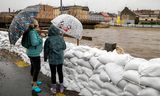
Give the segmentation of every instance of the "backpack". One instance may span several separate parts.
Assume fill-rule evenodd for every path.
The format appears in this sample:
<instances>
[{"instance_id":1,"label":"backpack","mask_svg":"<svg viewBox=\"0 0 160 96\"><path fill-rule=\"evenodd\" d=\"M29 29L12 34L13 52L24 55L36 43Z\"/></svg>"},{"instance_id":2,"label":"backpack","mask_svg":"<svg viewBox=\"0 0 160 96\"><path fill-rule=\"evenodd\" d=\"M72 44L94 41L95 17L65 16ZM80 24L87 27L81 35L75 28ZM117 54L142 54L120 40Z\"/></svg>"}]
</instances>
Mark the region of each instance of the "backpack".
<instances>
[{"instance_id":1,"label":"backpack","mask_svg":"<svg viewBox=\"0 0 160 96\"><path fill-rule=\"evenodd\" d=\"M29 30L28 30L24 32L22 37L21 44L21 45L27 49L31 46L31 42L29 34Z\"/></svg>"}]
</instances>

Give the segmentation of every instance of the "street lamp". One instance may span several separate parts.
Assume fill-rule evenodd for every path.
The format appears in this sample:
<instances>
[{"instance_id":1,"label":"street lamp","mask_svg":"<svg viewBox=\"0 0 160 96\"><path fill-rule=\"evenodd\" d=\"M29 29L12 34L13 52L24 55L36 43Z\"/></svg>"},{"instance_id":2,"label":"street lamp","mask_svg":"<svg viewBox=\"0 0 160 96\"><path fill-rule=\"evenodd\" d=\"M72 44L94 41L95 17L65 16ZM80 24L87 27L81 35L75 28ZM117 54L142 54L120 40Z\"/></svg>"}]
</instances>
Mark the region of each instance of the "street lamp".
<instances>
[{"instance_id":1,"label":"street lamp","mask_svg":"<svg viewBox=\"0 0 160 96\"><path fill-rule=\"evenodd\" d=\"M62 0L60 0L60 9L62 15Z\"/></svg>"}]
</instances>

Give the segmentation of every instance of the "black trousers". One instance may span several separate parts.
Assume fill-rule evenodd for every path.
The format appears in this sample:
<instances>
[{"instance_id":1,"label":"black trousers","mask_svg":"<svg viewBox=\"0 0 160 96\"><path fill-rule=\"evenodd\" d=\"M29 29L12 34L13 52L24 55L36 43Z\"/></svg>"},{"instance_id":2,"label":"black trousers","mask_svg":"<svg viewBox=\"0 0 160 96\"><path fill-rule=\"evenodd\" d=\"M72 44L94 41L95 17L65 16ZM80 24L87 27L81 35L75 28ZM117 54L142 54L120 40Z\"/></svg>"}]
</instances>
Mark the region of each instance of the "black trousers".
<instances>
[{"instance_id":1,"label":"black trousers","mask_svg":"<svg viewBox=\"0 0 160 96\"><path fill-rule=\"evenodd\" d=\"M52 64L48 64L50 65L51 73L51 82L52 84L56 84L56 72L58 72L59 82L59 83L63 83L63 66L62 68L63 65L62 64L56 65Z\"/></svg>"},{"instance_id":2,"label":"black trousers","mask_svg":"<svg viewBox=\"0 0 160 96\"><path fill-rule=\"evenodd\" d=\"M31 68L30 72L32 77L33 77L33 82L36 82L37 81L40 70L41 66L40 67L41 61L40 60L40 56L36 57L29 57L30 59L31 64Z\"/></svg>"}]
</instances>

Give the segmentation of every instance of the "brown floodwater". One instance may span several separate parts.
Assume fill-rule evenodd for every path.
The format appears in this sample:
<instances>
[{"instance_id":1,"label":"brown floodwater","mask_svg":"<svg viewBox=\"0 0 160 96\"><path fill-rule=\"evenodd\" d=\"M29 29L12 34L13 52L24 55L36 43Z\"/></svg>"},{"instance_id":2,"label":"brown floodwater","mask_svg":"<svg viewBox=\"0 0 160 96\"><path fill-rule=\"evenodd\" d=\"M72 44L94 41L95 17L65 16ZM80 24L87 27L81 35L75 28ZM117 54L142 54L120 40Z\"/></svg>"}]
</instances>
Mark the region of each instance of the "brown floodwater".
<instances>
[{"instance_id":1,"label":"brown floodwater","mask_svg":"<svg viewBox=\"0 0 160 96\"><path fill-rule=\"evenodd\" d=\"M82 40L80 41L80 45L87 45L93 47L95 47L103 49L105 44L105 42L112 43L117 43L117 47L118 46L122 47L125 51L127 53L131 54L131 55L136 57L148 59L155 58L159 58L160 56L160 28L136 28L118 27L109 27L111 28L106 28L102 29L100 28L92 30L93 29L84 29L84 31L83 35L86 36L92 37L92 41ZM76 43L76 40L72 38L67 38L66 36L65 40L72 43Z\"/></svg>"}]
</instances>

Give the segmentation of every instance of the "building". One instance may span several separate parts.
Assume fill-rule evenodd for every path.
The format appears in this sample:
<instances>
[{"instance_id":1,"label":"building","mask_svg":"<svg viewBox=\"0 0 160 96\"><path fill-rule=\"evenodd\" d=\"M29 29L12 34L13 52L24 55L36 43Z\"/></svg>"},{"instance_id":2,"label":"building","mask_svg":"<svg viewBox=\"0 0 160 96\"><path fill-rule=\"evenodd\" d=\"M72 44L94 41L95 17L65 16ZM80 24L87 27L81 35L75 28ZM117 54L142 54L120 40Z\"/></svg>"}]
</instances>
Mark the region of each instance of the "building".
<instances>
[{"instance_id":1,"label":"building","mask_svg":"<svg viewBox=\"0 0 160 96\"><path fill-rule=\"evenodd\" d=\"M120 17L123 22L123 24L138 24L139 18L137 14L136 14L127 7L126 7L121 11L120 16Z\"/></svg>"},{"instance_id":2,"label":"building","mask_svg":"<svg viewBox=\"0 0 160 96\"><path fill-rule=\"evenodd\" d=\"M88 20L89 16L89 8L86 6L81 6L76 5L72 6L63 6L62 9L63 10L62 13L65 14L69 14L75 17L81 21L82 22L86 22Z\"/></svg>"},{"instance_id":3,"label":"building","mask_svg":"<svg viewBox=\"0 0 160 96\"><path fill-rule=\"evenodd\" d=\"M139 9L136 10L133 12L139 16L139 23L142 24L148 24L146 23L150 24L152 23L153 24L160 23L160 10L137 10Z\"/></svg>"},{"instance_id":4,"label":"building","mask_svg":"<svg viewBox=\"0 0 160 96\"><path fill-rule=\"evenodd\" d=\"M60 15L60 9L58 7L54 7L49 5L40 5L40 9L39 12L36 17L38 20L38 21L43 22L49 22L53 19L59 15Z\"/></svg>"}]
</instances>

